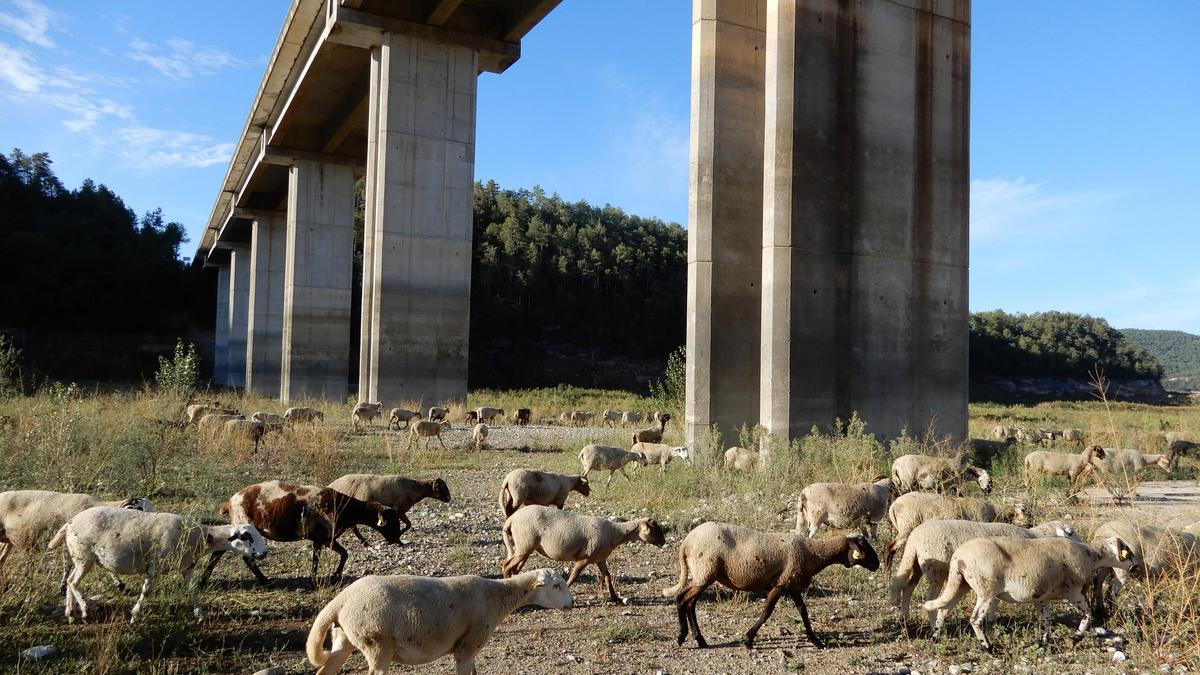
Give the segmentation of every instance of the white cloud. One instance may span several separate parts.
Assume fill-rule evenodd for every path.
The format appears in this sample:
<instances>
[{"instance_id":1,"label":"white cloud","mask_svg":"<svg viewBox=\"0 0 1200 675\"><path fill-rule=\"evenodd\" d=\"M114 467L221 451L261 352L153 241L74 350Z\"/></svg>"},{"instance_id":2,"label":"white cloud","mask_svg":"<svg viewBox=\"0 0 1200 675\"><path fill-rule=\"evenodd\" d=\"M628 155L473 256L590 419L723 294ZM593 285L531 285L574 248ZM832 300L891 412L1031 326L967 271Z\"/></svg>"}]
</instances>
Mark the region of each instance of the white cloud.
<instances>
[{"instance_id":1,"label":"white cloud","mask_svg":"<svg viewBox=\"0 0 1200 675\"><path fill-rule=\"evenodd\" d=\"M56 18L56 14L47 7L34 0L10 0L0 13L0 28L15 34L24 40L42 47L52 47L56 45L48 34L50 29Z\"/></svg>"},{"instance_id":2,"label":"white cloud","mask_svg":"<svg viewBox=\"0 0 1200 675\"><path fill-rule=\"evenodd\" d=\"M202 168L227 161L233 152L233 143L217 143L209 136L189 132L161 129L136 124L119 128L115 133L120 155L136 166L145 168L182 167Z\"/></svg>"},{"instance_id":3,"label":"white cloud","mask_svg":"<svg viewBox=\"0 0 1200 675\"><path fill-rule=\"evenodd\" d=\"M1044 183L1031 182L1022 176L1015 179L996 178L971 181L970 201L970 233L973 242L1007 238L1019 238L1026 241L1032 236L1055 233L1082 225L1091 210L1112 200L1116 196L1111 193L1081 191L1069 192L1054 192Z\"/></svg>"},{"instance_id":4,"label":"white cloud","mask_svg":"<svg viewBox=\"0 0 1200 675\"><path fill-rule=\"evenodd\" d=\"M43 78L38 69L27 54L4 43L0 43L0 81L7 82L15 91L28 94L37 92L42 87Z\"/></svg>"},{"instance_id":5,"label":"white cloud","mask_svg":"<svg viewBox=\"0 0 1200 675\"><path fill-rule=\"evenodd\" d=\"M134 37L130 44L129 58L148 64L167 77L178 80L186 79L196 76L213 74L225 68L243 66L246 62L226 52L213 47L195 44L187 40L179 38L168 39L163 46L156 45L140 38Z\"/></svg>"}]
</instances>

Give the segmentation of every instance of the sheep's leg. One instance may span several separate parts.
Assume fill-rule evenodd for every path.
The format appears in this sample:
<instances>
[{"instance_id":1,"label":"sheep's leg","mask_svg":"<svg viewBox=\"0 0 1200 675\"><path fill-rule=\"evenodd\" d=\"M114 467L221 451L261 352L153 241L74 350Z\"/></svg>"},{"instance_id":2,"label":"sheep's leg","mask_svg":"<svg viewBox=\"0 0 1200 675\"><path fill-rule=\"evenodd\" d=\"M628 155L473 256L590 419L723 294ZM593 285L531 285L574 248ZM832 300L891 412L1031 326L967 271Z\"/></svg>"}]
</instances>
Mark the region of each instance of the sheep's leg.
<instances>
[{"instance_id":1,"label":"sheep's leg","mask_svg":"<svg viewBox=\"0 0 1200 675\"><path fill-rule=\"evenodd\" d=\"M71 572L73 564L71 558L69 556L65 556L64 569L60 583L60 596L67 596L67 579Z\"/></svg>"},{"instance_id":2,"label":"sheep's leg","mask_svg":"<svg viewBox=\"0 0 1200 675\"><path fill-rule=\"evenodd\" d=\"M1040 637L1040 641L1043 645L1048 643L1050 638L1051 624L1051 612L1048 603L1038 603L1037 611ZM974 624L974 615L971 620Z\"/></svg>"},{"instance_id":3,"label":"sheep's leg","mask_svg":"<svg viewBox=\"0 0 1200 675\"><path fill-rule=\"evenodd\" d=\"M352 525L350 529L351 531L361 543L363 547L369 547L369 543L365 537L360 531L356 525Z\"/></svg>"},{"instance_id":4,"label":"sheep's leg","mask_svg":"<svg viewBox=\"0 0 1200 675\"><path fill-rule=\"evenodd\" d=\"M194 567L190 567L182 571L182 577L187 589L193 605L193 614L198 621L203 619L203 612L201 608L198 596L198 588L197 584L193 582Z\"/></svg>"},{"instance_id":5,"label":"sheep's leg","mask_svg":"<svg viewBox=\"0 0 1200 675\"><path fill-rule=\"evenodd\" d=\"M994 611L999 599L979 596L970 618L970 624L983 649L990 651L991 646L984 632L984 625L990 613ZM1045 604L1040 604L1039 613L1045 608L1047 613L1046 632L1043 636L1048 635L1048 610Z\"/></svg>"},{"instance_id":6,"label":"sheep's leg","mask_svg":"<svg viewBox=\"0 0 1200 675\"><path fill-rule=\"evenodd\" d=\"M152 562L147 565L144 582L140 594L131 611L130 623L133 623L140 611L146 596L150 589L154 574L154 564Z\"/></svg>"},{"instance_id":7,"label":"sheep's leg","mask_svg":"<svg viewBox=\"0 0 1200 675\"><path fill-rule=\"evenodd\" d=\"M1083 618L1074 637L1076 641L1082 640L1089 629L1093 621L1093 615L1081 591L1077 589L1066 599L1083 614ZM1050 610L1047 609L1047 615Z\"/></svg>"},{"instance_id":8,"label":"sheep's leg","mask_svg":"<svg viewBox=\"0 0 1200 675\"><path fill-rule=\"evenodd\" d=\"M928 579L928 586L925 600L926 602L935 600L940 594L945 584L946 579L944 577L936 578L931 574ZM927 623L931 633L937 632L940 628L949 612L948 609L927 611Z\"/></svg>"},{"instance_id":9,"label":"sheep's leg","mask_svg":"<svg viewBox=\"0 0 1200 675\"><path fill-rule=\"evenodd\" d=\"M205 586L213 570L226 551L221 550L219 551L214 551L211 555L205 570L202 574L198 584L200 586Z\"/></svg>"},{"instance_id":10,"label":"sheep's leg","mask_svg":"<svg viewBox=\"0 0 1200 675\"><path fill-rule=\"evenodd\" d=\"M684 593L682 590L676 597L676 605L679 630L677 637L677 644L681 646L687 638L689 627L687 604L682 600Z\"/></svg>"},{"instance_id":11,"label":"sheep's leg","mask_svg":"<svg viewBox=\"0 0 1200 675\"><path fill-rule=\"evenodd\" d=\"M568 577L567 582L568 587L574 584L583 569L589 564L587 560L581 560L576 562L572 569L572 570ZM521 563L523 565L529 554L521 558Z\"/></svg>"},{"instance_id":12,"label":"sheep's leg","mask_svg":"<svg viewBox=\"0 0 1200 675\"><path fill-rule=\"evenodd\" d=\"M95 562L89 561L77 562L67 580L67 595L65 609L65 614L69 623L73 620L73 611L76 604L80 607L80 621L86 621L88 616L88 608L87 601L79 590L78 585L90 570Z\"/></svg>"},{"instance_id":13,"label":"sheep's leg","mask_svg":"<svg viewBox=\"0 0 1200 675\"><path fill-rule=\"evenodd\" d=\"M610 474L606 482L606 487L610 485L615 472L615 470L610 470Z\"/></svg>"},{"instance_id":14,"label":"sheep's leg","mask_svg":"<svg viewBox=\"0 0 1200 675\"><path fill-rule=\"evenodd\" d=\"M10 542L3 542L0 546L0 565L4 565L3 564L9 556L13 548L13 544Z\"/></svg>"},{"instance_id":15,"label":"sheep's leg","mask_svg":"<svg viewBox=\"0 0 1200 675\"><path fill-rule=\"evenodd\" d=\"M614 582L606 561L599 561L597 564L603 579L606 584L610 599L613 603L622 603L620 596L616 593Z\"/></svg>"},{"instance_id":16,"label":"sheep's leg","mask_svg":"<svg viewBox=\"0 0 1200 675\"><path fill-rule=\"evenodd\" d=\"M348 551L336 539L331 542L331 549L339 555L339 561L336 570L329 580L335 584L341 580L343 571L348 558ZM314 579L315 577L315 569L314 571Z\"/></svg>"},{"instance_id":17,"label":"sheep's leg","mask_svg":"<svg viewBox=\"0 0 1200 675\"><path fill-rule=\"evenodd\" d=\"M337 673L345 662L353 652L354 648L340 627L335 626L331 628L332 644L331 652L325 662L317 671L318 675Z\"/></svg>"},{"instance_id":18,"label":"sheep's leg","mask_svg":"<svg viewBox=\"0 0 1200 675\"><path fill-rule=\"evenodd\" d=\"M473 675L476 673L475 660L475 654L470 655L465 655L460 658L456 656L456 675Z\"/></svg>"},{"instance_id":19,"label":"sheep's leg","mask_svg":"<svg viewBox=\"0 0 1200 675\"><path fill-rule=\"evenodd\" d=\"M814 647L820 649L824 648L824 644L817 636L811 625L807 607L803 594L801 592L793 591L789 595L800 612L807 638Z\"/></svg>"},{"instance_id":20,"label":"sheep's leg","mask_svg":"<svg viewBox=\"0 0 1200 675\"><path fill-rule=\"evenodd\" d=\"M445 444L439 433L439 434L436 435L437 439L438 437L439 443L443 449L448 449Z\"/></svg>"},{"instance_id":21,"label":"sheep's leg","mask_svg":"<svg viewBox=\"0 0 1200 675\"><path fill-rule=\"evenodd\" d=\"M699 648L707 648L708 646L699 629L695 607L698 597L704 591L704 586L691 586L681 591L677 597L677 605L681 610L681 619L686 618L687 626L689 626ZM681 632L678 638L678 644L682 645L686 637L687 631L681 620Z\"/></svg>"},{"instance_id":22,"label":"sheep's leg","mask_svg":"<svg viewBox=\"0 0 1200 675\"><path fill-rule=\"evenodd\" d=\"M878 524L877 522L867 522L867 528L870 534L870 540L873 541L878 542L877 536ZM868 533L864 531L863 534L865 535Z\"/></svg>"},{"instance_id":23,"label":"sheep's leg","mask_svg":"<svg viewBox=\"0 0 1200 675\"><path fill-rule=\"evenodd\" d=\"M115 573L109 572L109 575L118 589L118 591L123 593L125 591L126 587L122 579L119 578Z\"/></svg>"},{"instance_id":24,"label":"sheep's leg","mask_svg":"<svg viewBox=\"0 0 1200 675\"><path fill-rule=\"evenodd\" d=\"M751 649L758 631L769 618L773 612L776 604L785 591L784 587L778 586L774 586L768 593L764 608L758 620L749 628L744 637L743 644L747 649Z\"/></svg>"},{"instance_id":25,"label":"sheep's leg","mask_svg":"<svg viewBox=\"0 0 1200 675\"><path fill-rule=\"evenodd\" d=\"M532 554L532 550L519 555L515 554L506 561L503 566L503 574L504 578L509 578L519 573L526 563L528 559Z\"/></svg>"},{"instance_id":26,"label":"sheep's leg","mask_svg":"<svg viewBox=\"0 0 1200 675\"><path fill-rule=\"evenodd\" d=\"M368 665L370 675L387 675L393 655L392 647L385 645L376 644L369 647L364 645L363 652Z\"/></svg>"},{"instance_id":27,"label":"sheep's leg","mask_svg":"<svg viewBox=\"0 0 1200 675\"><path fill-rule=\"evenodd\" d=\"M620 471L624 477L626 477L631 483L631 477L626 473L624 465L620 468Z\"/></svg>"},{"instance_id":28,"label":"sheep's leg","mask_svg":"<svg viewBox=\"0 0 1200 675\"><path fill-rule=\"evenodd\" d=\"M243 556L242 559L247 566L262 586L267 587L271 586L272 584L271 580L261 571L254 560L248 557Z\"/></svg>"}]
</instances>

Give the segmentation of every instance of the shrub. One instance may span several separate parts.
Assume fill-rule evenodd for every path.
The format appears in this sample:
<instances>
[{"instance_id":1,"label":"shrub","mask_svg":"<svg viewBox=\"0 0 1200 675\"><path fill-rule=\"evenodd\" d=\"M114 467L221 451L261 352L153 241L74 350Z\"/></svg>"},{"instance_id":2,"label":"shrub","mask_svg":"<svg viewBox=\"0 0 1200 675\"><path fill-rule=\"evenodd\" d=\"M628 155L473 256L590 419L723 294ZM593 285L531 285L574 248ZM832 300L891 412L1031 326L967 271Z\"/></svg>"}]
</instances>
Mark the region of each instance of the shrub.
<instances>
[{"instance_id":1,"label":"shrub","mask_svg":"<svg viewBox=\"0 0 1200 675\"><path fill-rule=\"evenodd\" d=\"M176 344L172 358L159 357L159 366L155 378L157 386L162 390L175 393L184 394L190 393L194 388L199 376L199 358L194 344L185 342L180 338Z\"/></svg>"},{"instance_id":2,"label":"shrub","mask_svg":"<svg viewBox=\"0 0 1200 675\"><path fill-rule=\"evenodd\" d=\"M22 391L22 381L20 367L21 350L6 336L0 334L0 399L20 395Z\"/></svg>"},{"instance_id":3,"label":"shrub","mask_svg":"<svg viewBox=\"0 0 1200 675\"><path fill-rule=\"evenodd\" d=\"M649 386L651 398L656 399L665 410L678 411L683 409L686 389L686 349L681 346L671 353L668 357L666 369L662 379L651 382Z\"/></svg>"}]
</instances>

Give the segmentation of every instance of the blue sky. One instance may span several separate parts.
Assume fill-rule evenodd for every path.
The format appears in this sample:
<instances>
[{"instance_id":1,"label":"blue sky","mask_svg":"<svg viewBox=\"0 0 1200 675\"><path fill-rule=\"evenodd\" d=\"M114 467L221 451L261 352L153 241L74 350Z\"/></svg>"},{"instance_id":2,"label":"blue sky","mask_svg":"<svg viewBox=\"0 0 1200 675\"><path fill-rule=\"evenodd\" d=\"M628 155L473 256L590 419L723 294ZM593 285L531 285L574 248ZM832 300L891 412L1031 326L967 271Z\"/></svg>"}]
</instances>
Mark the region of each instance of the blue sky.
<instances>
[{"instance_id":1,"label":"blue sky","mask_svg":"<svg viewBox=\"0 0 1200 675\"><path fill-rule=\"evenodd\" d=\"M1200 215L1192 203L1200 193L1200 40L1200 3L1184 0L1153 2L975 0L973 21L971 308L1021 311L1056 309L1101 315L1120 327L1171 328L1200 333ZM139 213L159 206L196 236L204 224L288 5L285 0L215 0L205 3L0 0L0 148L50 152L60 176L72 188L87 176L111 186ZM540 186L565 197L618 205L630 212L686 223L691 3L686 0L567 0L524 40L522 59L506 73L480 76L476 176L512 187Z\"/></svg>"}]
</instances>

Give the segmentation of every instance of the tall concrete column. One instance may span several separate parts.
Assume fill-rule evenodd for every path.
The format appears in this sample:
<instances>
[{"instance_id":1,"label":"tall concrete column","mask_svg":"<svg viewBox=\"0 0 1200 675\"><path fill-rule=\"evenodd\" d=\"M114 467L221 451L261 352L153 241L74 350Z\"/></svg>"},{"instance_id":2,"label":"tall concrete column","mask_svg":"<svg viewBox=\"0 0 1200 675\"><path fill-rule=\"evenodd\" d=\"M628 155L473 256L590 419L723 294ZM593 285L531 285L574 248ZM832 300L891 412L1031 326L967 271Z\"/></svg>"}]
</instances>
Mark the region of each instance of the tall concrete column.
<instances>
[{"instance_id":1,"label":"tall concrete column","mask_svg":"<svg viewBox=\"0 0 1200 675\"><path fill-rule=\"evenodd\" d=\"M360 398L391 403L409 400L432 402L466 398L470 292L477 55L473 49L389 32L372 52L364 242L363 337Z\"/></svg>"},{"instance_id":2,"label":"tall concrete column","mask_svg":"<svg viewBox=\"0 0 1200 675\"><path fill-rule=\"evenodd\" d=\"M723 447L736 442L738 427L758 422L760 296L762 243L762 197L766 0L727 2L693 0L691 135L690 159L687 340L685 432L688 443L693 443L715 423L723 434Z\"/></svg>"},{"instance_id":3,"label":"tall concrete column","mask_svg":"<svg viewBox=\"0 0 1200 675\"><path fill-rule=\"evenodd\" d=\"M815 425L827 430L836 416L845 419L855 411L878 433L891 437L904 428L917 435L934 423L938 433L965 438L967 402L967 268L968 260L970 0L930 3L917 0L874 0L849 4L835 0L772 0L768 2L761 393L761 418L771 433L796 437Z\"/></svg>"},{"instance_id":4,"label":"tall concrete column","mask_svg":"<svg viewBox=\"0 0 1200 675\"><path fill-rule=\"evenodd\" d=\"M280 377L282 366L282 350L285 264L287 245L287 225L285 216L281 212L278 216L258 216L252 225L248 334L246 350L245 386L247 391L271 398L280 396Z\"/></svg>"},{"instance_id":5,"label":"tall concrete column","mask_svg":"<svg viewBox=\"0 0 1200 675\"><path fill-rule=\"evenodd\" d=\"M226 382L229 387L244 388L246 377L246 351L247 347L250 275L251 263L249 245L232 245L230 258L228 306L229 316L228 358Z\"/></svg>"},{"instance_id":6,"label":"tall concrete column","mask_svg":"<svg viewBox=\"0 0 1200 675\"><path fill-rule=\"evenodd\" d=\"M352 290L354 194L355 180L353 167L297 159L289 170L281 379L281 398L286 403L308 398L323 398L335 401L342 401L348 393L351 294Z\"/></svg>"},{"instance_id":7,"label":"tall concrete column","mask_svg":"<svg viewBox=\"0 0 1200 675\"><path fill-rule=\"evenodd\" d=\"M217 269L217 289L216 310L214 334L214 356L212 381L215 386L228 386L229 342L229 292L230 278L228 265L219 265Z\"/></svg>"}]
</instances>

